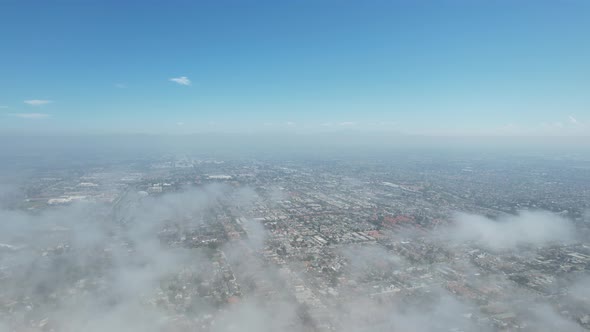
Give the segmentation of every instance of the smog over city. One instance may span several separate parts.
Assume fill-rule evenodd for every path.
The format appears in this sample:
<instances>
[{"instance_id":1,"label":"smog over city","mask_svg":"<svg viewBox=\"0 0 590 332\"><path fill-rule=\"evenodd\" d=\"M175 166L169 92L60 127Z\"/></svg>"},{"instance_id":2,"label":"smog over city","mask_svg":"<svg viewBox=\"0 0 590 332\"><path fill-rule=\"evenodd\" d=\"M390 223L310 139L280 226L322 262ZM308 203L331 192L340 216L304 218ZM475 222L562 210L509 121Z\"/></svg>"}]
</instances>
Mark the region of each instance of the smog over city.
<instances>
[{"instance_id":1,"label":"smog over city","mask_svg":"<svg viewBox=\"0 0 590 332\"><path fill-rule=\"evenodd\" d=\"M175 1L165 2L65 1L43 2L10 0L0 3L0 321L0 332L146 331L151 332L398 331L402 332L535 331L590 331L590 93L590 4L583 1L277 1Z\"/></svg>"}]
</instances>

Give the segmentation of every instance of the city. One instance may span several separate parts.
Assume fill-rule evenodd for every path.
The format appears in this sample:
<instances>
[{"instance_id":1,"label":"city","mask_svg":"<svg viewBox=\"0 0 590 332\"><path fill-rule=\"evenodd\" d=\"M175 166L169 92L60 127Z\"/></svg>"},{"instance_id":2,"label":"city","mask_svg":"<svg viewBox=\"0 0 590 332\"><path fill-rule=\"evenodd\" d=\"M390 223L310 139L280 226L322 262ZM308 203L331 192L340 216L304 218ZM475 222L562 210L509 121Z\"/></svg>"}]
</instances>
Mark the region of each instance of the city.
<instances>
[{"instance_id":1,"label":"city","mask_svg":"<svg viewBox=\"0 0 590 332\"><path fill-rule=\"evenodd\" d=\"M18 186L4 186L2 219L12 221L0 237L0 320L7 331L58 331L103 330L115 323L115 330L176 331L487 331L569 331L590 329L590 245L588 238L590 223L590 160L574 155L547 158L537 155L499 157L476 153L400 153L379 159L313 159L287 160L180 157L146 157L124 162L80 165L39 170Z\"/></svg>"}]
</instances>

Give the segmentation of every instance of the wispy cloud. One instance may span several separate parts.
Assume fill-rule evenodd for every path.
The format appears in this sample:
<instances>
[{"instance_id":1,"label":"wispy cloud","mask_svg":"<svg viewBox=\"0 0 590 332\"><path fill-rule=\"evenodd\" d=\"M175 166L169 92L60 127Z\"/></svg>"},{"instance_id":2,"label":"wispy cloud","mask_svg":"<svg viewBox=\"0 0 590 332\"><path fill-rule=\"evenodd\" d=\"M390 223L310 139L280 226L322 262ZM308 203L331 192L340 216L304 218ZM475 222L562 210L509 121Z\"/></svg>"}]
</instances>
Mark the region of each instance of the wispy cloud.
<instances>
[{"instance_id":1,"label":"wispy cloud","mask_svg":"<svg viewBox=\"0 0 590 332\"><path fill-rule=\"evenodd\" d=\"M183 126L185 123L181 121L180 121L175 124L178 126Z\"/></svg>"},{"instance_id":2,"label":"wispy cloud","mask_svg":"<svg viewBox=\"0 0 590 332\"><path fill-rule=\"evenodd\" d=\"M340 122L339 125L342 126L353 126L357 124L354 122L348 121L344 121L346 122Z\"/></svg>"},{"instance_id":3,"label":"wispy cloud","mask_svg":"<svg viewBox=\"0 0 590 332\"><path fill-rule=\"evenodd\" d=\"M169 80L176 83L180 85L184 85L186 86L191 85L191 82L189 78L185 76L180 76L182 77L174 78L170 78Z\"/></svg>"},{"instance_id":4,"label":"wispy cloud","mask_svg":"<svg viewBox=\"0 0 590 332\"><path fill-rule=\"evenodd\" d=\"M114 86L119 89L123 89L127 88L127 85L122 83L116 83Z\"/></svg>"},{"instance_id":5,"label":"wispy cloud","mask_svg":"<svg viewBox=\"0 0 590 332\"><path fill-rule=\"evenodd\" d=\"M25 119L41 119L49 117L51 115L44 113L13 113L9 115Z\"/></svg>"},{"instance_id":6,"label":"wispy cloud","mask_svg":"<svg viewBox=\"0 0 590 332\"><path fill-rule=\"evenodd\" d=\"M40 106L48 104L54 102L50 100L42 100L34 99L32 100L25 100L24 103L29 105L32 106Z\"/></svg>"},{"instance_id":7,"label":"wispy cloud","mask_svg":"<svg viewBox=\"0 0 590 332\"><path fill-rule=\"evenodd\" d=\"M571 115L569 115L569 119L570 123L574 124L575 125L580 124L580 122L575 118Z\"/></svg>"}]
</instances>

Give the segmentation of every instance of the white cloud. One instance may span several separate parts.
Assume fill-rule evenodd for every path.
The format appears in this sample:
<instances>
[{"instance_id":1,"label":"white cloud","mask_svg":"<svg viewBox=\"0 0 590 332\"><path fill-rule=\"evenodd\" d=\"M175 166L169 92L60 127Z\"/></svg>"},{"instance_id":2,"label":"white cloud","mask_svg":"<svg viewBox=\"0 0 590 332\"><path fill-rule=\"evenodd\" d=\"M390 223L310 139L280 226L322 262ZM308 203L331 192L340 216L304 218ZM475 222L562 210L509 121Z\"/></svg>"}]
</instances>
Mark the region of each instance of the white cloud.
<instances>
[{"instance_id":1,"label":"white cloud","mask_svg":"<svg viewBox=\"0 0 590 332\"><path fill-rule=\"evenodd\" d=\"M180 76L182 77L174 78L170 78L169 80L178 84L187 86L192 84L189 78L185 76Z\"/></svg>"},{"instance_id":2,"label":"white cloud","mask_svg":"<svg viewBox=\"0 0 590 332\"><path fill-rule=\"evenodd\" d=\"M575 125L579 124L580 122L575 118L571 115L569 117L570 122Z\"/></svg>"},{"instance_id":3,"label":"white cloud","mask_svg":"<svg viewBox=\"0 0 590 332\"><path fill-rule=\"evenodd\" d=\"M46 118L50 116L49 114L41 113L14 113L10 115L25 119L41 119Z\"/></svg>"},{"instance_id":4,"label":"white cloud","mask_svg":"<svg viewBox=\"0 0 590 332\"><path fill-rule=\"evenodd\" d=\"M127 85L122 83L117 83L114 85L116 88L123 89L127 88Z\"/></svg>"},{"instance_id":5,"label":"white cloud","mask_svg":"<svg viewBox=\"0 0 590 332\"><path fill-rule=\"evenodd\" d=\"M294 122L289 121L285 123L287 124L285 125L290 126L294 126L297 124Z\"/></svg>"},{"instance_id":6,"label":"white cloud","mask_svg":"<svg viewBox=\"0 0 590 332\"><path fill-rule=\"evenodd\" d=\"M348 121L344 121L346 122L340 122L339 125L342 126L353 126L357 124L354 122Z\"/></svg>"},{"instance_id":7,"label":"white cloud","mask_svg":"<svg viewBox=\"0 0 590 332\"><path fill-rule=\"evenodd\" d=\"M40 106L48 104L54 102L50 100L39 100L33 99L35 100L25 100L24 103L29 105L32 106Z\"/></svg>"},{"instance_id":8,"label":"white cloud","mask_svg":"<svg viewBox=\"0 0 590 332\"><path fill-rule=\"evenodd\" d=\"M575 236L574 228L570 221L558 215L541 211L522 211L517 215L505 216L495 220L483 216L468 214L458 214L448 232L451 239L460 242L471 241L492 250L515 249L521 245L543 246L555 241L560 243L572 241Z\"/></svg>"},{"instance_id":9,"label":"white cloud","mask_svg":"<svg viewBox=\"0 0 590 332\"><path fill-rule=\"evenodd\" d=\"M177 122L177 124L176 122L177 126L183 126L184 124L184 122Z\"/></svg>"}]
</instances>

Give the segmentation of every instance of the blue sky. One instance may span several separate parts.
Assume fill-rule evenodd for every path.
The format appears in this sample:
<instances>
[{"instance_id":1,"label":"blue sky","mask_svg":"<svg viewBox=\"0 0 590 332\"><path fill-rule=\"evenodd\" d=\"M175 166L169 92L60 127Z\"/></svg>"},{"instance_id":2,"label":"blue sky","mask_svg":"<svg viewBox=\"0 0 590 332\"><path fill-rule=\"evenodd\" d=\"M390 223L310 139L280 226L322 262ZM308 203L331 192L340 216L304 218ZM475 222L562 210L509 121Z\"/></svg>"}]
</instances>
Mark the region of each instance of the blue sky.
<instances>
[{"instance_id":1,"label":"blue sky","mask_svg":"<svg viewBox=\"0 0 590 332\"><path fill-rule=\"evenodd\" d=\"M0 132L39 133L182 133L205 132L319 132L347 130L394 133L443 135L590 135L590 1L556 1L483 1L145 1L2 1L0 5Z\"/></svg>"}]
</instances>

